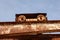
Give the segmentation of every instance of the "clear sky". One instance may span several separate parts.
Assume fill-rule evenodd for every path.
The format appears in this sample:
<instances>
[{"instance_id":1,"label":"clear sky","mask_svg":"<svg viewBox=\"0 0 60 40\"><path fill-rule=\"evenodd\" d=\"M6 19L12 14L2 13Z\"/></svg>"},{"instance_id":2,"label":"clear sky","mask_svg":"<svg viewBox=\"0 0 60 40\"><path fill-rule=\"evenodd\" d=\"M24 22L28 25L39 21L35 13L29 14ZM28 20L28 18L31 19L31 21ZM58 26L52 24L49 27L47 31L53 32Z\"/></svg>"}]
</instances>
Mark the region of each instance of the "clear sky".
<instances>
[{"instance_id":1,"label":"clear sky","mask_svg":"<svg viewBox=\"0 0 60 40\"><path fill-rule=\"evenodd\" d=\"M60 20L60 0L0 0L0 21L14 21L15 19L15 14L24 13L37 13L42 12L47 13L47 16L49 20L54 20L52 19L56 20Z\"/></svg>"}]
</instances>

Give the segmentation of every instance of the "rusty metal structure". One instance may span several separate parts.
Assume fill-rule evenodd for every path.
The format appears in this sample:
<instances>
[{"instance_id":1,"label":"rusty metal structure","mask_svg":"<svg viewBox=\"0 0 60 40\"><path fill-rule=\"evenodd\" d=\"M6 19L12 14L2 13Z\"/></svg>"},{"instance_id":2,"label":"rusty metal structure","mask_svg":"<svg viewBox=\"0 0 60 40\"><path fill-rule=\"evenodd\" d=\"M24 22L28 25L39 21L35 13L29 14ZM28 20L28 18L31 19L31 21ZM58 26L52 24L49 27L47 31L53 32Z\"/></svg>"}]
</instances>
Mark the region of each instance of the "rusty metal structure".
<instances>
[{"instance_id":1,"label":"rusty metal structure","mask_svg":"<svg viewBox=\"0 0 60 40\"><path fill-rule=\"evenodd\" d=\"M29 13L30 14L24 13L26 14L16 14L15 22L0 22L0 40L58 40L56 39L60 40L60 34L42 34L42 33L55 32L60 32L60 20L48 20L46 15L48 14L44 13L31 13L33 14Z\"/></svg>"}]
</instances>

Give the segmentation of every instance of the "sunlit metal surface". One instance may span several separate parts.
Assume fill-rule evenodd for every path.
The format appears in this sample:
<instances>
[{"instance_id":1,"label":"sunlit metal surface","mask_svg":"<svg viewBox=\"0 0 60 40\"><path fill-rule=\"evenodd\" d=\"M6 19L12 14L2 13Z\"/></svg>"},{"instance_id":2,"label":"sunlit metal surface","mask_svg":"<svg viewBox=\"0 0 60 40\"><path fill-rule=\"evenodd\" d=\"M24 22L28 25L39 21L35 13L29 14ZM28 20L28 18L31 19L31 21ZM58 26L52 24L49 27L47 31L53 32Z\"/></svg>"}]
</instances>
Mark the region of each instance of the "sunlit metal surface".
<instances>
[{"instance_id":1,"label":"sunlit metal surface","mask_svg":"<svg viewBox=\"0 0 60 40\"><path fill-rule=\"evenodd\" d=\"M50 23L46 24L48 23L34 23L28 24L22 23L24 24L19 24L13 25L9 24L11 25L0 25L0 36L1 34L5 34L18 33L31 32L36 32L40 33L49 32L60 32L60 24L58 23L52 23L54 24Z\"/></svg>"}]
</instances>

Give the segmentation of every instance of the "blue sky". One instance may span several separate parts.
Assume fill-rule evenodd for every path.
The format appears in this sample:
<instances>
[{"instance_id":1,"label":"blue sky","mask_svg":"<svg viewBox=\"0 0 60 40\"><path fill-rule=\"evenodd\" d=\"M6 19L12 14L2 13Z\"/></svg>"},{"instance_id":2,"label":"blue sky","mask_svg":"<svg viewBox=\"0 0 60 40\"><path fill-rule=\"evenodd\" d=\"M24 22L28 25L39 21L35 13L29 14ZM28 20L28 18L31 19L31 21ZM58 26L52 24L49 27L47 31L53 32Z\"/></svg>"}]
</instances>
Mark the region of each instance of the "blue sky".
<instances>
[{"instance_id":1,"label":"blue sky","mask_svg":"<svg viewBox=\"0 0 60 40\"><path fill-rule=\"evenodd\" d=\"M60 20L60 0L0 0L0 21L14 21L15 19L15 14L24 13L37 13L42 12L47 13L47 16L49 20Z\"/></svg>"}]
</instances>

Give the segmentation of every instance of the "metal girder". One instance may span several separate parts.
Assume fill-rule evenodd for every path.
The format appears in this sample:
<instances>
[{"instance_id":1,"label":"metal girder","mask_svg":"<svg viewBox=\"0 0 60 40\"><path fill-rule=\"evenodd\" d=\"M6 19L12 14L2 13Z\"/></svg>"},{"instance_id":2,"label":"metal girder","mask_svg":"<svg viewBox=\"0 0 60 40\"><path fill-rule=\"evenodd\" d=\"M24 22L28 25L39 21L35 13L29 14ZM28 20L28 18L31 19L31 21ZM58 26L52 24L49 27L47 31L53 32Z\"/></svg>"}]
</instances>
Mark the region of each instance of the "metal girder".
<instances>
[{"instance_id":1,"label":"metal girder","mask_svg":"<svg viewBox=\"0 0 60 40\"><path fill-rule=\"evenodd\" d=\"M28 23L30 24L26 23L21 23L23 24L19 24L11 25L13 24L7 25L0 25L0 35L7 34L20 33L27 33L22 35L33 35L41 33L50 32L60 32L60 23Z\"/></svg>"},{"instance_id":2,"label":"metal girder","mask_svg":"<svg viewBox=\"0 0 60 40\"><path fill-rule=\"evenodd\" d=\"M51 40L54 40L55 38L55 36L57 37L57 35L51 35L52 34L47 35L49 34L43 34L41 33L52 32L60 32L60 20L47 20L46 13L37 13L35 14L16 14L15 22L0 22L0 40L20 40L21 39L22 40L26 40L24 39L29 40L43 40L47 39L47 40L52 38L53 36L54 38L54 39ZM60 39L59 37L58 39ZM59 36L60 38L60 35ZM17 38L18 39L16 39L16 38Z\"/></svg>"}]
</instances>

